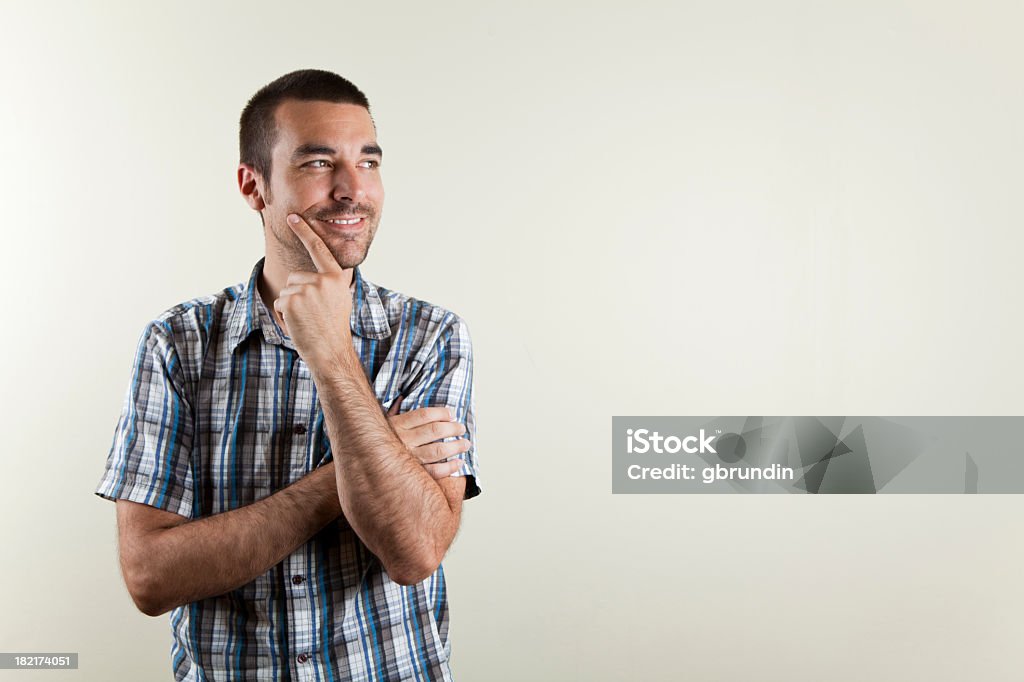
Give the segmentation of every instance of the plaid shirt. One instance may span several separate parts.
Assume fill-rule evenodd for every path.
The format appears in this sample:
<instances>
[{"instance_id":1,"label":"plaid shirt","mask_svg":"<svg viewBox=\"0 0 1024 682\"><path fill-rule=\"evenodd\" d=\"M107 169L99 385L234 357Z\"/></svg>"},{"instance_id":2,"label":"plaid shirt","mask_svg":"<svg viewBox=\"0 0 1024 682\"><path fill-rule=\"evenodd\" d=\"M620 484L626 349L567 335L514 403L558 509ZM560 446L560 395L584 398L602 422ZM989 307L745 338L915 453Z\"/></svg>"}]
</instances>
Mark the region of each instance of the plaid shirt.
<instances>
[{"instance_id":1,"label":"plaid shirt","mask_svg":"<svg viewBox=\"0 0 1024 682\"><path fill-rule=\"evenodd\" d=\"M246 506L298 480L333 457L310 370L268 311L256 288L263 260L258 262L248 282L171 308L148 326L137 348L132 379L97 494L106 499L128 499L195 519ZM393 581L341 516L268 572L236 590L173 609L172 667L177 680L450 680L447 597L443 567L418 585L402 586ZM381 405L388 407L402 395L401 412L425 406L450 406L466 426L469 439L476 444L472 400L472 350L466 326L458 316L439 307L371 284L355 270L351 326L355 348ZM468 477L465 498L478 495L476 446L464 454L460 474Z\"/></svg>"}]
</instances>

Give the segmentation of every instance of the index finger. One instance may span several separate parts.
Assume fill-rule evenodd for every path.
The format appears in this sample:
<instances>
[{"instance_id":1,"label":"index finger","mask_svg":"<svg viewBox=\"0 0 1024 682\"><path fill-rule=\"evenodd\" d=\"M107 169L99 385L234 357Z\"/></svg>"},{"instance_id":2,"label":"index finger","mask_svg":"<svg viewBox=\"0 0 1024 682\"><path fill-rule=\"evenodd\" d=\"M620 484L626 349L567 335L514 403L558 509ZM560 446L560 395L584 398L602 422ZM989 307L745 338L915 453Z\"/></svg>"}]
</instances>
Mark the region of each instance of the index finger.
<instances>
[{"instance_id":1,"label":"index finger","mask_svg":"<svg viewBox=\"0 0 1024 682\"><path fill-rule=\"evenodd\" d=\"M319 273L340 272L342 269L324 242L298 214L292 213L287 216L287 222L289 226L303 244L309 254L314 265Z\"/></svg>"}]
</instances>

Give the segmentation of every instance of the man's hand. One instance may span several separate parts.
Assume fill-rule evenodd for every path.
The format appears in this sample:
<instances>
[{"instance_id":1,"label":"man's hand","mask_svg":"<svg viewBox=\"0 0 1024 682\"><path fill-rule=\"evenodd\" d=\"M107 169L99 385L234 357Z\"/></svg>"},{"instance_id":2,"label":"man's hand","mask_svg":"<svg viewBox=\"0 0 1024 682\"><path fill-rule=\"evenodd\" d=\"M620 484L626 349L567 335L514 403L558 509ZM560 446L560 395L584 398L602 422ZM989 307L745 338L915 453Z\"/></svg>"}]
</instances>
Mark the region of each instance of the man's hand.
<instances>
[{"instance_id":1,"label":"man's hand","mask_svg":"<svg viewBox=\"0 0 1024 682\"><path fill-rule=\"evenodd\" d=\"M461 422L453 421L453 416L447 407L429 407L421 408L402 414L397 413L402 399L398 397L388 412L388 420L404 444L420 461L429 474L436 480L442 480L449 477L460 468L461 460L456 456L469 450L472 443L467 439L461 439L445 442L437 442L444 438L463 435L467 429Z\"/></svg>"},{"instance_id":2,"label":"man's hand","mask_svg":"<svg viewBox=\"0 0 1024 682\"><path fill-rule=\"evenodd\" d=\"M351 348L350 318L352 307L352 295L349 289L350 278L338 263L325 243L298 214L288 214L288 224L304 245L317 269L317 273L294 271L289 275L285 286L274 303L275 310L282 316L288 333L301 357L312 367L323 367L341 357L342 352Z\"/></svg>"}]
</instances>

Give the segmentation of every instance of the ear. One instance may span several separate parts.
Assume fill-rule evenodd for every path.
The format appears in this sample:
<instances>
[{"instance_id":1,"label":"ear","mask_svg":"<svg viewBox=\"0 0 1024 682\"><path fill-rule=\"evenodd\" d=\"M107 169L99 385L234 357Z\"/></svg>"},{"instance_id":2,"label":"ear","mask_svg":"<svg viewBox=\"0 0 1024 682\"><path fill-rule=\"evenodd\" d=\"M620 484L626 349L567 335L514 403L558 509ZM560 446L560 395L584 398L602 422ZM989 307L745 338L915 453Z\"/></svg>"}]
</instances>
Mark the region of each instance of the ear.
<instances>
[{"instance_id":1,"label":"ear","mask_svg":"<svg viewBox=\"0 0 1024 682\"><path fill-rule=\"evenodd\" d=\"M251 165L242 163L238 166L237 177L240 192L246 201L253 210L262 211L266 205L263 177Z\"/></svg>"}]
</instances>

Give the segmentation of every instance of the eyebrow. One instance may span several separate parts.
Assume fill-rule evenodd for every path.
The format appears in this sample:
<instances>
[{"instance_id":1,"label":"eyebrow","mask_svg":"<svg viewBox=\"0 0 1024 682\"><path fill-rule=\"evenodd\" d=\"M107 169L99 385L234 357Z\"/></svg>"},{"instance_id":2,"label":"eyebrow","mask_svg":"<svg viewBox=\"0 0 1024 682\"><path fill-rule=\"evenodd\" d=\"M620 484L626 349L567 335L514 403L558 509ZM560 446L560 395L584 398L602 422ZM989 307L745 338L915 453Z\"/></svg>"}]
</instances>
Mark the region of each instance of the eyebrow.
<instances>
[{"instance_id":1,"label":"eyebrow","mask_svg":"<svg viewBox=\"0 0 1024 682\"><path fill-rule=\"evenodd\" d=\"M308 143L300 146L293 152L292 159L295 160L308 156L321 155L335 155L338 151L327 145L316 143ZM374 155L382 157L382 149L376 144L366 144L361 149L361 155Z\"/></svg>"}]
</instances>

